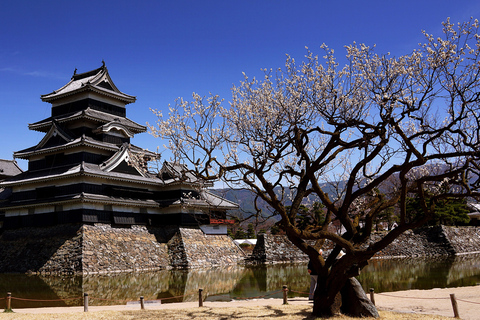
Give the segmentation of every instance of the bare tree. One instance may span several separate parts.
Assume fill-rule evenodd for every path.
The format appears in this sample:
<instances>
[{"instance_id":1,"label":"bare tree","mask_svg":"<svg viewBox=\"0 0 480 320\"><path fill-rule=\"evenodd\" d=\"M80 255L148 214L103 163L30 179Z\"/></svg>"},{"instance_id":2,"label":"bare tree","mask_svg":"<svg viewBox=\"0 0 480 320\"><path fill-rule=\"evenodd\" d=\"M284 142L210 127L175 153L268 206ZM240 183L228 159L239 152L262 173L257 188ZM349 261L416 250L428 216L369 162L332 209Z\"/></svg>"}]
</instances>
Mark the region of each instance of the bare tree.
<instances>
[{"instance_id":1,"label":"bare tree","mask_svg":"<svg viewBox=\"0 0 480 320\"><path fill-rule=\"evenodd\" d=\"M244 78L240 85L232 89L233 97L228 107L223 107L221 98L213 95L207 98L194 94L191 102L179 98L166 118L158 111L154 111L160 120L149 128L154 135L169 139L169 147L177 157L190 164L196 175L207 180L221 179L232 187L248 187L281 216L281 224L289 239L311 258L319 274L313 309L314 316L328 316L338 312L338 293L350 277L356 276L372 257L408 229L419 227L429 219L440 199L478 196L480 96L479 66L480 42L477 19L456 25L447 20L443 25L443 36L438 38L424 32L427 41L410 54L397 57L376 54L372 48L355 43L346 47L348 64L340 66L336 61L333 51L323 44L324 57L319 58L308 50L305 61L297 63L289 56L283 69L266 71L262 80ZM312 196L324 206L322 223L299 228L296 217L301 206ZM377 215L390 207L398 213L398 225L377 242L369 242ZM324 258L308 240L324 241L328 239L335 244L333 251ZM418 197L422 213L411 217L406 210L407 199L413 195ZM339 234L327 229L334 219L341 222L343 233ZM337 258L341 250L346 254Z\"/></svg>"}]
</instances>

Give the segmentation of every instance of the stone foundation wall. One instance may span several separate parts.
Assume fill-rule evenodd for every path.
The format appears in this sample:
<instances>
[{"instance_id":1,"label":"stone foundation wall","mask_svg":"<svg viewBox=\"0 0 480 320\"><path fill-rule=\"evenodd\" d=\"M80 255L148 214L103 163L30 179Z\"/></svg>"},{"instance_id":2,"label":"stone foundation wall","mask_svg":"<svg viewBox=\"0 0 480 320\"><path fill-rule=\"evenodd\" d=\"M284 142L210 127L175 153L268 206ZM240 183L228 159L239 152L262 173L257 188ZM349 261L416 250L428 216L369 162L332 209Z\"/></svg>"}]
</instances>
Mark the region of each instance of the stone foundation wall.
<instances>
[{"instance_id":1,"label":"stone foundation wall","mask_svg":"<svg viewBox=\"0 0 480 320\"><path fill-rule=\"evenodd\" d=\"M126 228L116 228L109 225L83 225L82 274L99 273L150 271L171 268L168 249L167 242L178 229L177 227L155 228L148 228L144 226L134 226Z\"/></svg>"},{"instance_id":2,"label":"stone foundation wall","mask_svg":"<svg viewBox=\"0 0 480 320\"><path fill-rule=\"evenodd\" d=\"M82 247L83 241L81 228L79 229L74 236L65 240L48 260L37 270L33 268L29 271L45 274L54 274L61 273L74 274L82 271ZM35 254L30 254L27 258L35 257ZM45 244L45 248L48 248L49 244ZM57 248L56 246L52 246L51 249Z\"/></svg>"},{"instance_id":3,"label":"stone foundation wall","mask_svg":"<svg viewBox=\"0 0 480 320\"><path fill-rule=\"evenodd\" d=\"M480 253L480 227L447 227L443 226L442 229L452 248L456 254L476 253Z\"/></svg>"},{"instance_id":4,"label":"stone foundation wall","mask_svg":"<svg viewBox=\"0 0 480 320\"><path fill-rule=\"evenodd\" d=\"M437 226L436 227L424 228L416 230L409 230L403 234L383 250L378 253L375 257L379 258L394 257L418 257L439 256L454 255L480 252L480 227L459 227ZM275 263L308 262L308 257L290 242L286 236L259 235L256 245L251 256L247 261L251 263ZM380 232L372 235L372 241L376 241L386 233ZM323 249L327 255L330 248Z\"/></svg>"},{"instance_id":5,"label":"stone foundation wall","mask_svg":"<svg viewBox=\"0 0 480 320\"><path fill-rule=\"evenodd\" d=\"M376 257L410 257L433 256L455 255L455 251L452 247L444 232L442 226L425 228L414 230L409 230L400 236L384 249L376 254ZM371 239L372 241L376 241L387 232L378 232L373 235Z\"/></svg>"},{"instance_id":6,"label":"stone foundation wall","mask_svg":"<svg viewBox=\"0 0 480 320\"><path fill-rule=\"evenodd\" d=\"M308 256L301 251L294 245L290 242L286 236L271 235L267 234L259 234L256 245L248 262L253 263L265 263L269 264L282 263L295 263L308 261Z\"/></svg>"},{"instance_id":7,"label":"stone foundation wall","mask_svg":"<svg viewBox=\"0 0 480 320\"><path fill-rule=\"evenodd\" d=\"M54 273L60 270L64 273L75 273L82 270L82 254L81 250L82 246L82 230L80 225L67 225L62 227L34 228L27 228L15 230L6 230L0 237L0 273L16 272L21 273L37 272L48 273Z\"/></svg>"},{"instance_id":8,"label":"stone foundation wall","mask_svg":"<svg viewBox=\"0 0 480 320\"><path fill-rule=\"evenodd\" d=\"M178 233L169 244L170 250L172 253L172 265L176 267L187 267L192 268L213 267L231 265L243 263L245 256L244 252L237 246L229 236L225 235L206 235L199 229L181 228ZM184 254L178 252L181 247Z\"/></svg>"},{"instance_id":9,"label":"stone foundation wall","mask_svg":"<svg viewBox=\"0 0 480 320\"><path fill-rule=\"evenodd\" d=\"M197 268L220 267L245 263L292 263L308 261L308 257L299 250L284 236L260 235L251 256L247 260L244 252L227 235L206 235L199 229L172 226L163 228L149 228L144 226L120 227L113 227L109 225L78 225L43 228L27 228L16 230L6 230L0 237L0 274L9 272L53 274L72 273L89 274L146 271L174 268ZM450 255L480 252L480 227L449 227L439 226L406 232L385 249L378 253L377 257L405 257Z\"/></svg>"},{"instance_id":10,"label":"stone foundation wall","mask_svg":"<svg viewBox=\"0 0 480 320\"><path fill-rule=\"evenodd\" d=\"M383 250L376 255L378 257L405 257L436 256L455 255L469 253L476 253L480 252L480 227L461 227L439 226L424 228L408 231L403 234ZM380 232L377 236L382 235Z\"/></svg>"},{"instance_id":11,"label":"stone foundation wall","mask_svg":"<svg viewBox=\"0 0 480 320\"><path fill-rule=\"evenodd\" d=\"M206 235L199 229L187 229L174 226L159 228L151 228L143 226L121 227L100 224L94 225L66 225L48 228L26 228L15 230L6 230L0 237L0 273L15 272L22 273L29 272L45 274L88 274L148 271L175 268L200 268L240 264L246 256L230 237L221 235Z\"/></svg>"}]
</instances>

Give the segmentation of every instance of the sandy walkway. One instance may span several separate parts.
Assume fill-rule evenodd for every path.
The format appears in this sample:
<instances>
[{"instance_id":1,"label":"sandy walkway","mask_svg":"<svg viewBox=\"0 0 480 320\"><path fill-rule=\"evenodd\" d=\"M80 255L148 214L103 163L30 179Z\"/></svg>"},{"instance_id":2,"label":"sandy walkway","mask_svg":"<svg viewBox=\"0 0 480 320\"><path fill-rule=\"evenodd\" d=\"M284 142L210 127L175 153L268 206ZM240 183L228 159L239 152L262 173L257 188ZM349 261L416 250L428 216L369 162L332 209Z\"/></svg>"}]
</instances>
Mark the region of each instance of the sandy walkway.
<instances>
[{"instance_id":1,"label":"sandy walkway","mask_svg":"<svg viewBox=\"0 0 480 320\"><path fill-rule=\"evenodd\" d=\"M375 301L378 308L384 310L402 312L409 312L427 314L432 314L453 317L454 315L451 301L450 294L455 294L457 301L459 313L461 319L468 320L480 320L480 285L470 287L465 287L425 290L414 290L402 291L380 294L375 294Z\"/></svg>"},{"instance_id":2,"label":"sandy walkway","mask_svg":"<svg viewBox=\"0 0 480 320\"><path fill-rule=\"evenodd\" d=\"M458 304L460 317L465 320L480 320L480 284L479 286L442 289L401 291L382 294L375 294L375 301L378 308L382 310L410 313L432 314L453 317L453 310L450 298L450 294L455 294ZM254 299L250 300L246 300L226 302L204 302L204 306L213 308L218 307L258 306L263 305L279 305L283 303L282 299ZM58 308L43 308L21 309L13 309L17 313L60 313L81 312L85 311L83 307L60 307ZM185 303L154 304L146 303L144 308L153 310L183 308L193 308L198 307L198 302L184 302ZM128 305L106 306L89 306L89 312L93 312L103 310L136 310L141 308L139 304ZM289 298L289 304L312 304L305 298Z\"/></svg>"}]
</instances>

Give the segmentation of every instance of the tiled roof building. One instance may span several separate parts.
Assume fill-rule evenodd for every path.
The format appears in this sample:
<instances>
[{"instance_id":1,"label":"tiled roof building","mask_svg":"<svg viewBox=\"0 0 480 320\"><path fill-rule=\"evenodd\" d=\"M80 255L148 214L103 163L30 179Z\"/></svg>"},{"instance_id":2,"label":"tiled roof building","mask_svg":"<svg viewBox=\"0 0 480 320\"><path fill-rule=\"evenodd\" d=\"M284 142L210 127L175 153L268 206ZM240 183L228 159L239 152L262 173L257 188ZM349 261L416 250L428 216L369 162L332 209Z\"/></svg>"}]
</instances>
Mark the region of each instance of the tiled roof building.
<instances>
[{"instance_id":1,"label":"tiled roof building","mask_svg":"<svg viewBox=\"0 0 480 320\"><path fill-rule=\"evenodd\" d=\"M40 96L42 100L52 104L50 117L29 125L29 129L45 133L43 139L36 145L14 153L14 157L28 160L28 170L9 175L9 179L0 182L0 200L0 224L6 229L34 226L47 226L69 223L104 223L114 225L150 225L209 226L211 217L217 223L225 218L226 209L235 209L237 205L209 192L182 165L165 162L159 173L149 172L147 163L158 158L157 154L131 144L130 139L136 134L145 132L147 128L127 118L126 105L135 102L136 98L120 91L113 82L104 63L100 68L80 74L75 73L67 84L51 93Z\"/></svg>"},{"instance_id":2,"label":"tiled roof building","mask_svg":"<svg viewBox=\"0 0 480 320\"><path fill-rule=\"evenodd\" d=\"M20 168L15 160L6 160L0 159L0 181L17 175L21 173L22 173L22 169Z\"/></svg>"}]
</instances>

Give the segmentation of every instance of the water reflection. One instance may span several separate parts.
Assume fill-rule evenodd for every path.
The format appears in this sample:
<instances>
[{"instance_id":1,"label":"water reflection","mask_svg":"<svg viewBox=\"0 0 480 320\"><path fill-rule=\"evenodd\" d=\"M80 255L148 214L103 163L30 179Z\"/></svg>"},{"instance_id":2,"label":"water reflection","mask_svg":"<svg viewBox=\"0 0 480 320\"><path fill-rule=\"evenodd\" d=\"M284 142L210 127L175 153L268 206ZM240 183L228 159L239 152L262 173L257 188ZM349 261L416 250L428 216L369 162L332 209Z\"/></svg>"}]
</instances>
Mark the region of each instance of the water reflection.
<instances>
[{"instance_id":1,"label":"water reflection","mask_svg":"<svg viewBox=\"0 0 480 320\"><path fill-rule=\"evenodd\" d=\"M84 292L88 292L91 297L98 298L93 300L95 305L99 305L112 304L112 300L137 300L141 295L147 300L162 299L163 303L187 301L194 301L198 300L198 289L202 288L207 296L230 292L243 277L246 271L245 267L235 266L230 267L192 270L165 270L152 273L128 274L121 274L97 276L85 276L83 279L83 288Z\"/></svg>"},{"instance_id":2,"label":"water reflection","mask_svg":"<svg viewBox=\"0 0 480 320\"><path fill-rule=\"evenodd\" d=\"M301 292L308 292L310 282L310 278L308 274L306 265L298 264L292 265L280 265L258 266L246 268L247 271L241 280L237 283L232 291L225 295L230 299L263 296L267 295L267 298L280 298L284 295L281 291L283 285L287 285L291 296L299 295L292 291Z\"/></svg>"},{"instance_id":3,"label":"water reflection","mask_svg":"<svg viewBox=\"0 0 480 320\"><path fill-rule=\"evenodd\" d=\"M58 301L34 301L12 300L13 308L82 305L82 298L84 291L89 293L91 305L101 305L122 304L143 296L147 300L162 299L162 303L198 300L198 288L204 289L204 295L207 300L230 300L236 298L248 298L260 296L282 298L281 290L283 285L288 285L292 297L309 290L309 276L306 270L306 265L296 265L277 265L246 267L237 266L197 270L168 270L147 273L78 276L74 277L60 276L32 276L20 274L0 274L0 296L4 296L7 292L12 292L12 296L17 298L43 300L60 300ZM367 291L371 286L378 292L383 292L412 289L424 289L475 285L480 283L480 254L438 259L402 259L372 260L359 276L359 280ZM4 307L5 301L0 301L0 307Z\"/></svg>"},{"instance_id":4,"label":"water reflection","mask_svg":"<svg viewBox=\"0 0 480 320\"><path fill-rule=\"evenodd\" d=\"M376 292L387 292L414 289L423 289L440 288L476 285L480 283L480 255L466 255L462 256L437 258L420 258L386 259L372 260L362 271L358 279L362 284L365 289L374 288Z\"/></svg>"}]
</instances>

